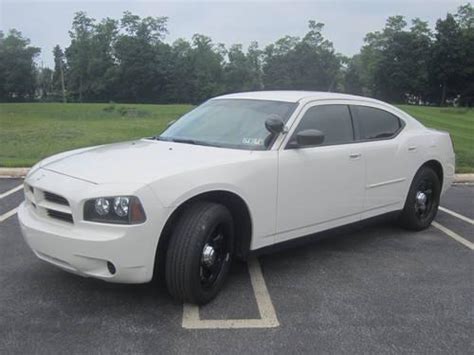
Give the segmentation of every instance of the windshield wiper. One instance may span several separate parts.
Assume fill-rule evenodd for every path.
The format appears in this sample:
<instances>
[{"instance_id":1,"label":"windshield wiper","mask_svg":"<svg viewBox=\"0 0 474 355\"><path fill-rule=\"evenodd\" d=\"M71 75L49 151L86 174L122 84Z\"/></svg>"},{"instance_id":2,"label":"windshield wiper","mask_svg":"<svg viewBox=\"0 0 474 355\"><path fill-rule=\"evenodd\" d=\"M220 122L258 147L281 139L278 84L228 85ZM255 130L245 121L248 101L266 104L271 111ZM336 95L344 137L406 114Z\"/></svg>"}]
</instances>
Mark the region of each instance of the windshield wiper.
<instances>
[{"instance_id":1,"label":"windshield wiper","mask_svg":"<svg viewBox=\"0 0 474 355\"><path fill-rule=\"evenodd\" d=\"M151 137L151 139L161 141L170 142L183 143L194 144L198 144L198 142L194 140L190 139L182 138L177 138L163 137L159 135Z\"/></svg>"},{"instance_id":2,"label":"windshield wiper","mask_svg":"<svg viewBox=\"0 0 474 355\"><path fill-rule=\"evenodd\" d=\"M173 138L169 139L173 142L180 143L194 144L194 145L198 144L202 144L202 143L192 139L180 138Z\"/></svg>"},{"instance_id":3,"label":"windshield wiper","mask_svg":"<svg viewBox=\"0 0 474 355\"><path fill-rule=\"evenodd\" d=\"M206 146L219 147L223 147L223 145L215 143L208 142L202 141L186 138L173 138L167 137L155 136L151 139L168 142L182 143L189 144Z\"/></svg>"}]
</instances>

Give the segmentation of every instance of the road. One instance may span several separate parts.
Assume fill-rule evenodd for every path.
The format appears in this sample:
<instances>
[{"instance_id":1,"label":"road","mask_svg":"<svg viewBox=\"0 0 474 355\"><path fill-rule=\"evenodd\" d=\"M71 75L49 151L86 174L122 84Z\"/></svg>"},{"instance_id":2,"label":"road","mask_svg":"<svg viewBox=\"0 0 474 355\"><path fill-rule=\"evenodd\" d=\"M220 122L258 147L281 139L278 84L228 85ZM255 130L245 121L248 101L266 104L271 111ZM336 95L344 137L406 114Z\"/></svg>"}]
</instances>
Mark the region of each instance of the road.
<instances>
[{"instance_id":1,"label":"road","mask_svg":"<svg viewBox=\"0 0 474 355\"><path fill-rule=\"evenodd\" d=\"M423 232L408 232L386 221L343 232L290 249L252 259L249 265L236 263L232 269L231 278L220 296L209 305L199 308L184 306L172 300L164 289L156 283L141 285L118 285L72 275L38 260L28 248L21 237L15 210L23 198L19 179L0 179L0 353L60 353L77 354L94 353L284 353L314 352L337 353L472 353L473 301L474 186L456 185L443 197L436 224Z\"/></svg>"}]
</instances>

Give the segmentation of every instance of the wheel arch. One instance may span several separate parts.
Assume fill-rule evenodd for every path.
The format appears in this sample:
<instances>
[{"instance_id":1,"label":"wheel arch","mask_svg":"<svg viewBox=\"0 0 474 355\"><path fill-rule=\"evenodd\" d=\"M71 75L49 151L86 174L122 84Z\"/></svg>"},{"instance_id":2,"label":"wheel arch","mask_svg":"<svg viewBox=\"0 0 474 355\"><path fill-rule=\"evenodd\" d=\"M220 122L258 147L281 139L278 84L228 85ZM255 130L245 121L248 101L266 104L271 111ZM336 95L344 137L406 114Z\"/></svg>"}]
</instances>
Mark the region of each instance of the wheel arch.
<instances>
[{"instance_id":1,"label":"wheel arch","mask_svg":"<svg viewBox=\"0 0 474 355\"><path fill-rule=\"evenodd\" d=\"M440 181L440 186L443 186L444 176L443 166L442 165L438 159L435 158L431 158L426 160L415 170L413 170L411 177L404 192L404 203L406 203L411 186L415 178L418 173L422 168L427 167L431 169L435 172L438 177Z\"/></svg>"},{"instance_id":2,"label":"wheel arch","mask_svg":"<svg viewBox=\"0 0 474 355\"><path fill-rule=\"evenodd\" d=\"M420 168L419 168L417 172L422 168L424 167L428 167L432 169L437 175L439 179L441 187L442 186L443 186L444 175L443 168L442 164L437 160L435 159L431 159L422 164Z\"/></svg>"},{"instance_id":3,"label":"wheel arch","mask_svg":"<svg viewBox=\"0 0 474 355\"><path fill-rule=\"evenodd\" d=\"M176 223L185 209L193 203L199 201L208 201L221 204L228 208L231 213L234 220L235 242L235 251L237 256L242 259L246 258L250 249L252 234L252 220L250 210L247 204L243 198L234 192L223 190L213 190L200 193L187 199L176 207L167 219L160 235L155 256L154 271L154 275L164 275L166 256L166 251Z\"/></svg>"}]
</instances>

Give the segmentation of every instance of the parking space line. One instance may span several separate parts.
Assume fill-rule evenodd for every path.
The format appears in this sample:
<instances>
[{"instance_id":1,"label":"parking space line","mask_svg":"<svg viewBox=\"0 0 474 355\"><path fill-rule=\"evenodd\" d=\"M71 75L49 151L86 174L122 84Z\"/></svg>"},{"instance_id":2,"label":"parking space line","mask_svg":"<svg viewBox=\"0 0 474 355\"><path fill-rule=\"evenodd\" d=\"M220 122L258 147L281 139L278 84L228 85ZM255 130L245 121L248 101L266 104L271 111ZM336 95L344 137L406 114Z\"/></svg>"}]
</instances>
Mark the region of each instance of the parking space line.
<instances>
[{"instance_id":1,"label":"parking space line","mask_svg":"<svg viewBox=\"0 0 474 355\"><path fill-rule=\"evenodd\" d=\"M458 213L441 206L439 206L439 210L440 210L455 217L473 225L474 225L474 220L471 219Z\"/></svg>"},{"instance_id":2,"label":"parking space line","mask_svg":"<svg viewBox=\"0 0 474 355\"><path fill-rule=\"evenodd\" d=\"M15 208L9 211L2 215L0 215L0 223L4 221L10 217L16 214L18 209L18 207Z\"/></svg>"},{"instance_id":3,"label":"parking space line","mask_svg":"<svg viewBox=\"0 0 474 355\"><path fill-rule=\"evenodd\" d=\"M2 199L7 196L8 196L22 189L23 188L23 184L19 184L21 185L17 186L14 188L10 190L5 192L5 193L0 194L0 199Z\"/></svg>"},{"instance_id":4,"label":"parking space line","mask_svg":"<svg viewBox=\"0 0 474 355\"><path fill-rule=\"evenodd\" d=\"M434 221L432 223L433 226L443 232L450 237L467 247L472 250L474 250L474 243L471 242L465 239L456 233L440 224Z\"/></svg>"},{"instance_id":5,"label":"parking space line","mask_svg":"<svg viewBox=\"0 0 474 355\"><path fill-rule=\"evenodd\" d=\"M278 327L279 323L267 288L263 276L259 262L255 257L248 261L248 267L252 286L260 315L261 319L247 319L201 320L199 314L199 307L195 305L184 304L183 311L182 327L188 329L227 329L250 328L269 328Z\"/></svg>"}]
</instances>

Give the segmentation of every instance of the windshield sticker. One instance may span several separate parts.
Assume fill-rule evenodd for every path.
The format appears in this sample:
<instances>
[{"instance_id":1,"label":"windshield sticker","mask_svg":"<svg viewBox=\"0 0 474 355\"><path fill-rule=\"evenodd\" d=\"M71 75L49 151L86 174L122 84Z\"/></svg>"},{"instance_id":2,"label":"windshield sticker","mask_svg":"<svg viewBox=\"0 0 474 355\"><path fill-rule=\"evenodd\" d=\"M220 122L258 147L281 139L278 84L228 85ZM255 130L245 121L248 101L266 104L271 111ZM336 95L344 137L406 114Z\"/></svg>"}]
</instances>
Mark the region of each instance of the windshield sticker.
<instances>
[{"instance_id":1,"label":"windshield sticker","mask_svg":"<svg viewBox=\"0 0 474 355\"><path fill-rule=\"evenodd\" d=\"M244 137L242 139L242 143L248 145L258 145L262 146L264 144L264 140L262 138Z\"/></svg>"}]
</instances>

